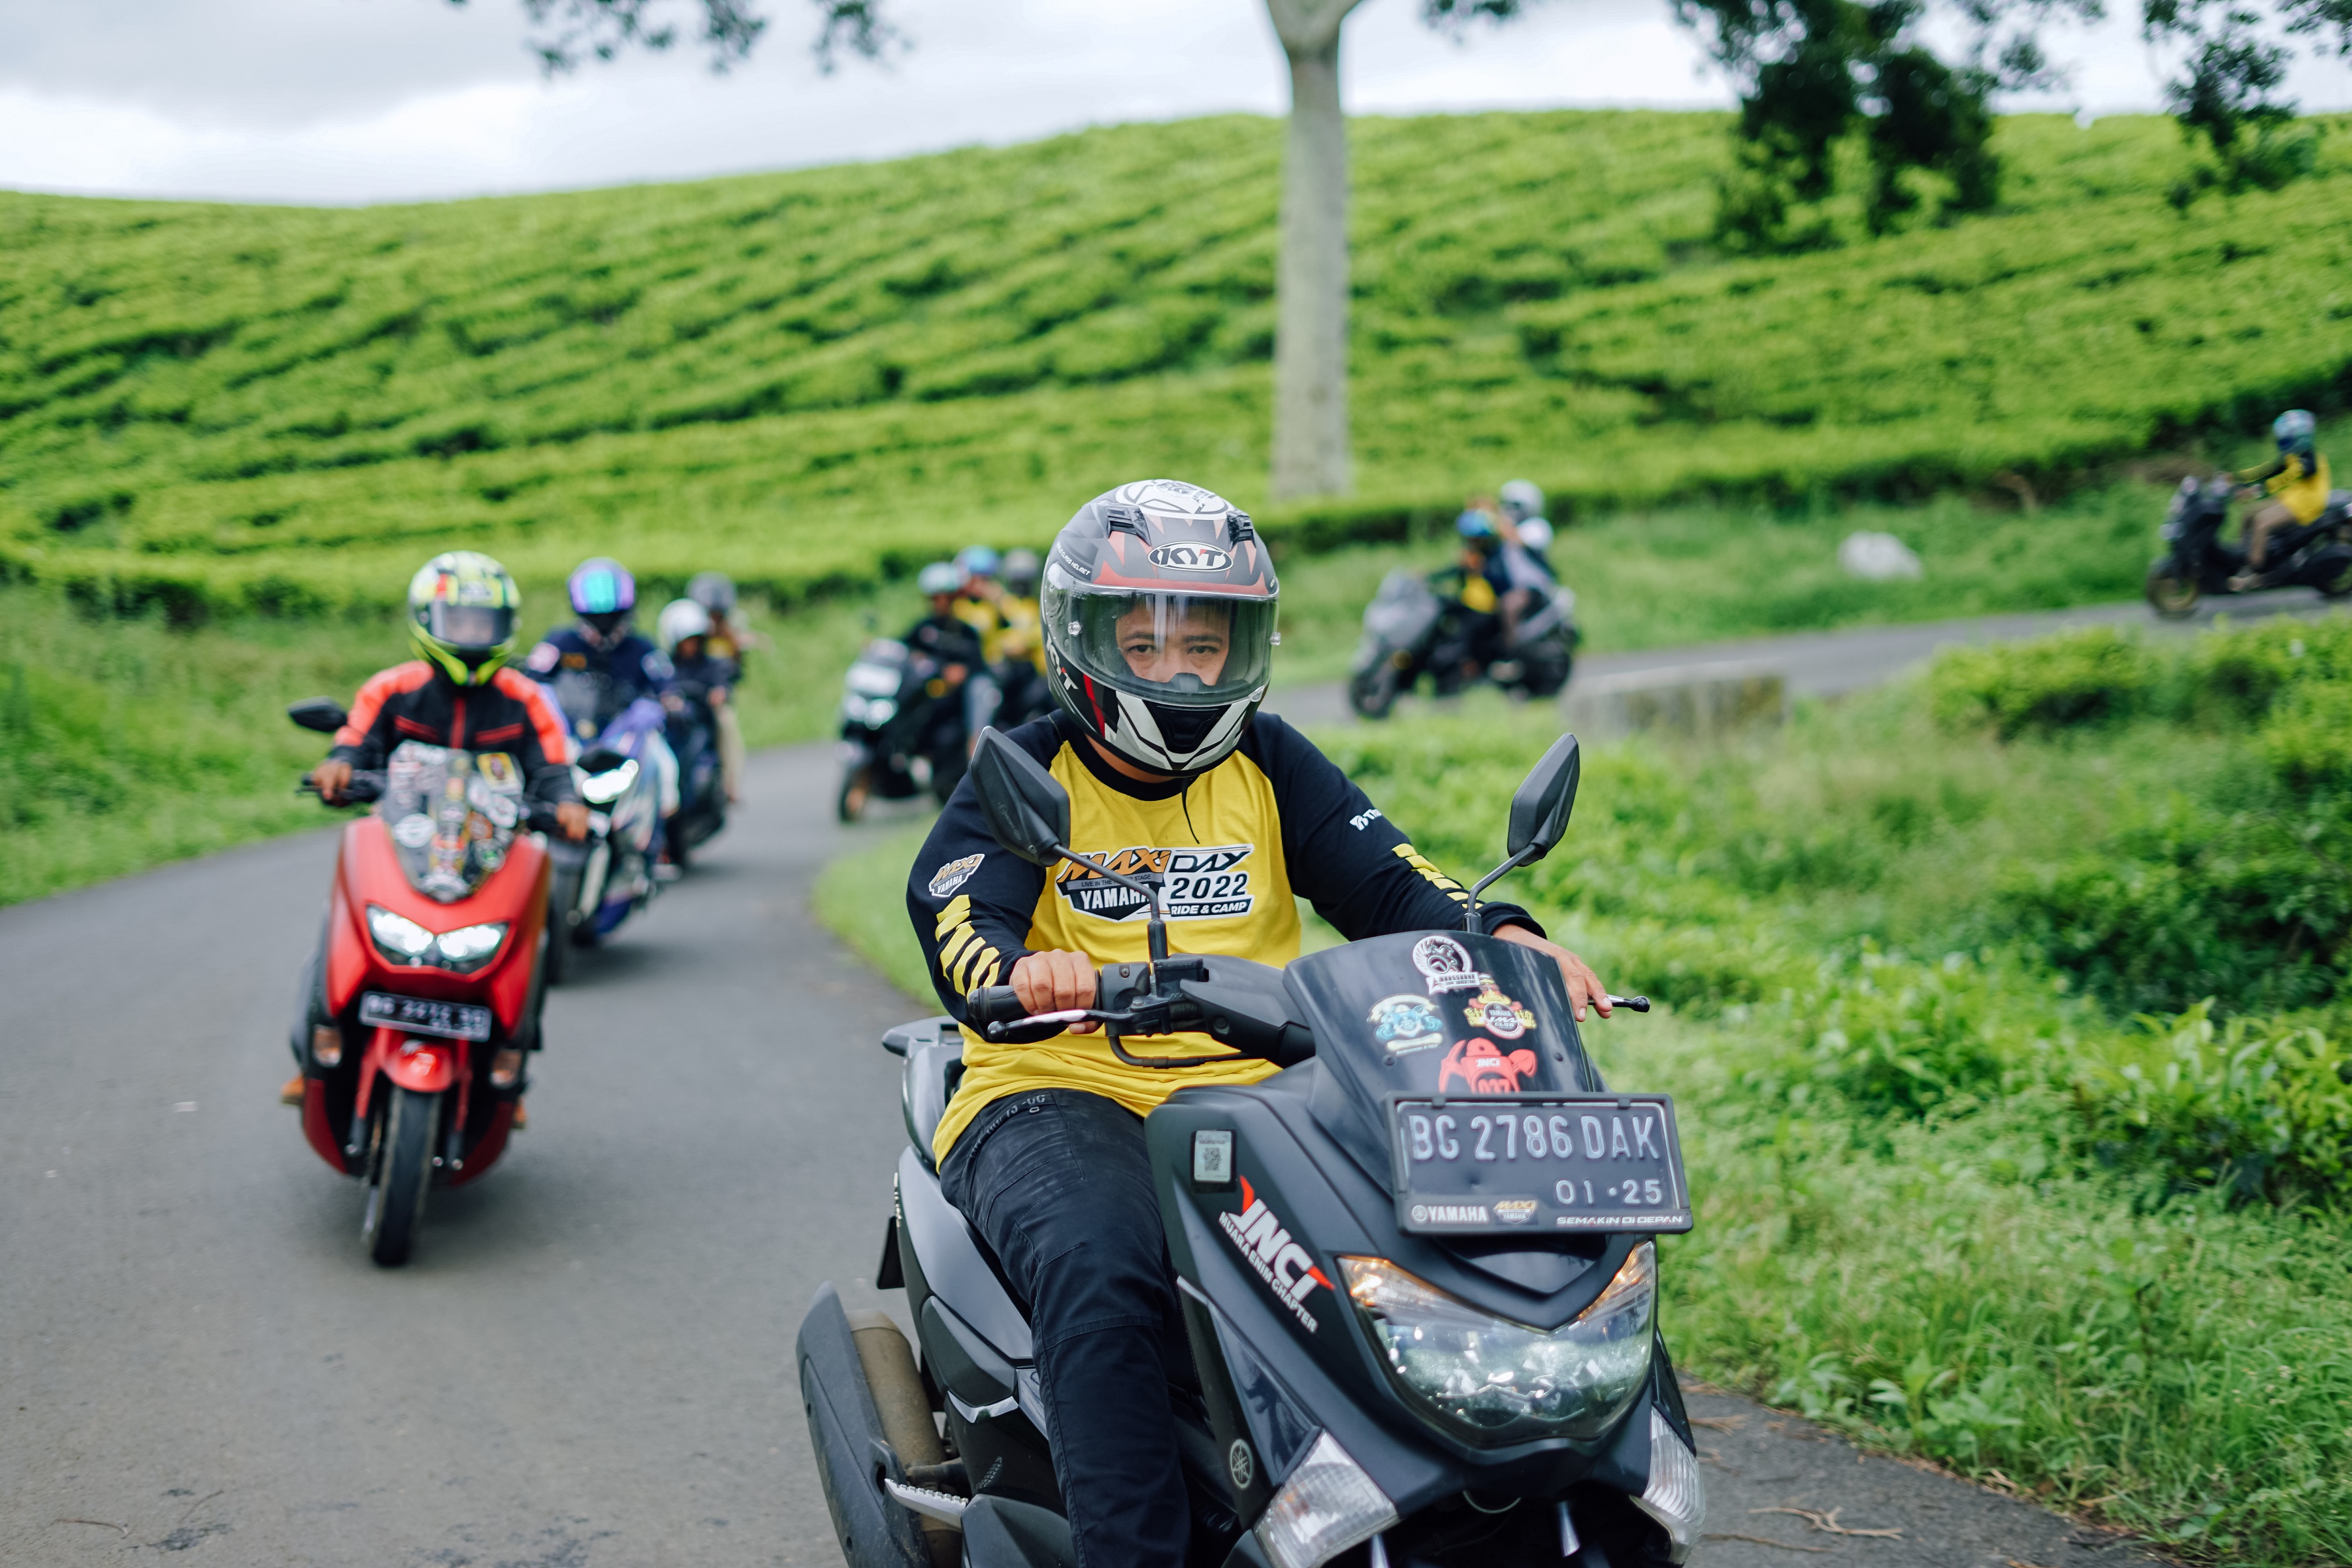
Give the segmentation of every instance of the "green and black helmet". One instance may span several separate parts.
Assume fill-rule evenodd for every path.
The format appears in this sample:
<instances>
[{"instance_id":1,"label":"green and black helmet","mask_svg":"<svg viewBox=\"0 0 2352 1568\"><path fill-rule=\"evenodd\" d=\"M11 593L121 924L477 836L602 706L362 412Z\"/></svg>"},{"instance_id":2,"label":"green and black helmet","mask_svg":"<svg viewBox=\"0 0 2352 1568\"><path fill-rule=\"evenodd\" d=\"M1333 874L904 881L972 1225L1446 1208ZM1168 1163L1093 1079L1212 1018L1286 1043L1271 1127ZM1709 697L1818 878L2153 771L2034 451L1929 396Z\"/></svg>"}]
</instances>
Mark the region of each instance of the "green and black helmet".
<instances>
[{"instance_id":1,"label":"green and black helmet","mask_svg":"<svg viewBox=\"0 0 2352 1568\"><path fill-rule=\"evenodd\" d=\"M426 563L412 579L408 597L411 640L418 655L458 685L488 685L515 646L520 595L513 579L499 562L481 552L459 551L442 553Z\"/></svg>"}]
</instances>

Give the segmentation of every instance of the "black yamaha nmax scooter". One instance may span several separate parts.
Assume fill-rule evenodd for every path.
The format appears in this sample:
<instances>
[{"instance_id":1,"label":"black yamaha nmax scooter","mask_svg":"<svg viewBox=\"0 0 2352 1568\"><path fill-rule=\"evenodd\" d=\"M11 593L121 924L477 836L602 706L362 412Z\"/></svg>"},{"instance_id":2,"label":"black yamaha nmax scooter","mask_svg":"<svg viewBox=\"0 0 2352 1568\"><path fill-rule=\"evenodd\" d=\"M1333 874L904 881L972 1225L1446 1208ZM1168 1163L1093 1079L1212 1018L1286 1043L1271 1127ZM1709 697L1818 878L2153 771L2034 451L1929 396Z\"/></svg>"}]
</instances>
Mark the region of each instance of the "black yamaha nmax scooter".
<instances>
[{"instance_id":1,"label":"black yamaha nmax scooter","mask_svg":"<svg viewBox=\"0 0 2352 1568\"><path fill-rule=\"evenodd\" d=\"M1193 1517L1193 1562L1284 1568L1555 1564L1610 1568L1685 1563L1705 1509L1690 1427L1656 1323L1656 1233L1688 1230L1692 1215L1669 1099L1607 1089L1583 1049L1558 967L1537 953L1475 932L1429 931L1360 941L1276 967L1224 955L1169 955L1157 889L1139 878L1133 889L1152 901L1149 962L1104 966L1096 1007L1029 1018L1007 986L973 993L974 1027L1094 1019L1124 1061L1124 1037L1192 1031L1286 1069L1250 1088L1184 1088L1148 1118L1147 1137L1200 1386L1173 1392ZM800 1388L833 1520L851 1568L1061 1568L1073 1563L1025 1315L962 1217L940 1194L931 1136L961 1071L961 1037L947 1018L892 1029L883 1044L905 1057L906 1149L877 1284L907 1289L920 1359L884 1313L846 1313L831 1284L823 1287L798 1335ZM1068 858L1069 799L1045 771L990 730L973 757L974 784L999 843L1039 865ZM1512 800L1507 859L1472 892L1548 853L1565 833L1579 775L1571 735L1555 744Z\"/></svg>"}]
</instances>

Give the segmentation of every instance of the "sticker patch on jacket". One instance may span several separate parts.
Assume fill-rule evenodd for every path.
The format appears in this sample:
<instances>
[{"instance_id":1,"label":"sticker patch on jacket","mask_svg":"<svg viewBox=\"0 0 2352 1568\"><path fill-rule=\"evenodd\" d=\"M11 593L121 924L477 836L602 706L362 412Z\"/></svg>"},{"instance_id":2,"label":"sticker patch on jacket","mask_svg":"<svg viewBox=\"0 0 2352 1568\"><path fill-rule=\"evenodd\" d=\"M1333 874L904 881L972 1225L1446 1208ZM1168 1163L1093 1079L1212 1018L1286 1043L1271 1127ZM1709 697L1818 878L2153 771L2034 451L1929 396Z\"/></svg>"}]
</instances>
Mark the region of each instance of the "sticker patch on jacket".
<instances>
[{"instance_id":1,"label":"sticker patch on jacket","mask_svg":"<svg viewBox=\"0 0 2352 1568\"><path fill-rule=\"evenodd\" d=\"M1295 1240L1245 1176L1239 1179L1244 1207L1238 1213L1228 1211L1218 1215L1221 1227L1281 1303L1286 1307L1310 1332L1318 1330L1318 1321L1303 1304L1317 1286L1332 1289L1330 1280L1316 1267L1311 1255Z\"/></svg>"},{"instance_id":2,"label":"sticker patch on jacket","mask_svg":"<svg viewBox=\"0 0 2352 1568\"><path fill-rule=\"evenodd\" d=\"M1249 870L1242 868L1256 847L1246 844L1220 847L1170 848L1136 847L1121 849L1108 857L1110 869L1132 877L1156 873L1165 878L1166 914L1171 920L1225 918L1249 915L1256 904ZM1149 915L1148 902L1142 895L1111 882L1093 869L1065 861L1055 873L1057 890L1071 910L1110 921L1143 921Z\"/></svg>"},{"instance_id":3,"label":"sticker patch on jacket","mask_svg":"<svg viewBox=\"0 0 2352 1568\"><path fill-rule=\"evenodd\" d=\"M975 853L949 862L940 867L927 887L931 897L943 899L949 897L976 871L984 860L984 854Z\"/></svg>"}]
</instances>

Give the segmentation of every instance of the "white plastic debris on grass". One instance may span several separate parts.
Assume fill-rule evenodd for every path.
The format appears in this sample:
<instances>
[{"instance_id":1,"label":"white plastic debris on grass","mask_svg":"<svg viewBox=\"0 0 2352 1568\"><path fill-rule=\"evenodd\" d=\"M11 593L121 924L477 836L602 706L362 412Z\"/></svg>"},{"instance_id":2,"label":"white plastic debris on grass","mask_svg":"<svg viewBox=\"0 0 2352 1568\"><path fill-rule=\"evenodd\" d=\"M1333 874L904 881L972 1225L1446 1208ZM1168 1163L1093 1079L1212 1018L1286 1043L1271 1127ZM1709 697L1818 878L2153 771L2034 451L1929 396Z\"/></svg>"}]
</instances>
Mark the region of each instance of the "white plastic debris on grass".
<instances>
[{"instance_id":1,"label":"white plastic debris on grass","mask_svg":"<svg viewBox=\"0 0 2352 1568\"><path fill-rule=\"evenodd\" d=\"M1839 562L1843 570L1850 575L1870 581L1915 580L1921 578L1925 569L1918 556L1892 533L1864 531L1849 534L1839 546Z\"/></svg>"}]
</instances>

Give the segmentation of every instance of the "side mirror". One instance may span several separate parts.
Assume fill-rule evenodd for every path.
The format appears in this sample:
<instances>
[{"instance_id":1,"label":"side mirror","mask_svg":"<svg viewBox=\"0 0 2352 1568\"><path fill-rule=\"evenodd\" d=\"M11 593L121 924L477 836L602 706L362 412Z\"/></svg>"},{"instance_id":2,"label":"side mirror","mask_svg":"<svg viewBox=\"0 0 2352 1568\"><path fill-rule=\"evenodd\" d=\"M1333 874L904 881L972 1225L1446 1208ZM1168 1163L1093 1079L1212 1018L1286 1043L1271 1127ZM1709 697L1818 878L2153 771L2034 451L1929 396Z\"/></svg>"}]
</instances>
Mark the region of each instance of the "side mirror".
<instances>
[{"instance_id":1,"label":"side mirror","mask_svg":"<svg viewBox=\"0 0 2352 1568\"><path fill-rule=\"evenodd\" d=\"M307 700L289 705L286 713L293 723L304 729L323 733L332 733L344 726L348 720L347 710L332 699L324 697Z\"/></svg>"},{"instance_id":2,"label":"side mirror","mask_svg":"<svg viewBox=\"0 0 2352 1568\"><path fill-rule=\"evenodd\" d=\"M589 750L579 759L578 765L585 772L591 774L605 773L621 766L628 760L625 755L607 747L598 746Z\"/></svg>"},{"instance_id":3,"label":"side mirror","mask_svg":"<svg viewBox=\"0 0 2352 1568\"><path fill-rule=\"evenodd\" d=\"M981 732L970 766L974 787L994 838L1009 852L1034 864L1049 867L1060 859L1070 833L1071 805L1067 793L1042 765L991 726Z\"/></svg>"},{"instance_id":4,"label":"side mirror","mask_svg":"<svg viewBox=\"0 0 2352 1568\"><path fill-rule=\"evenodd\" d=\"M1512 799L1506 848L1515 864L1527 864L1545 858L1565 835L1581 776L1579 742L1572 733L1561 736L1548 751L1516 792Z\"/></svg>"}]
</instances>

